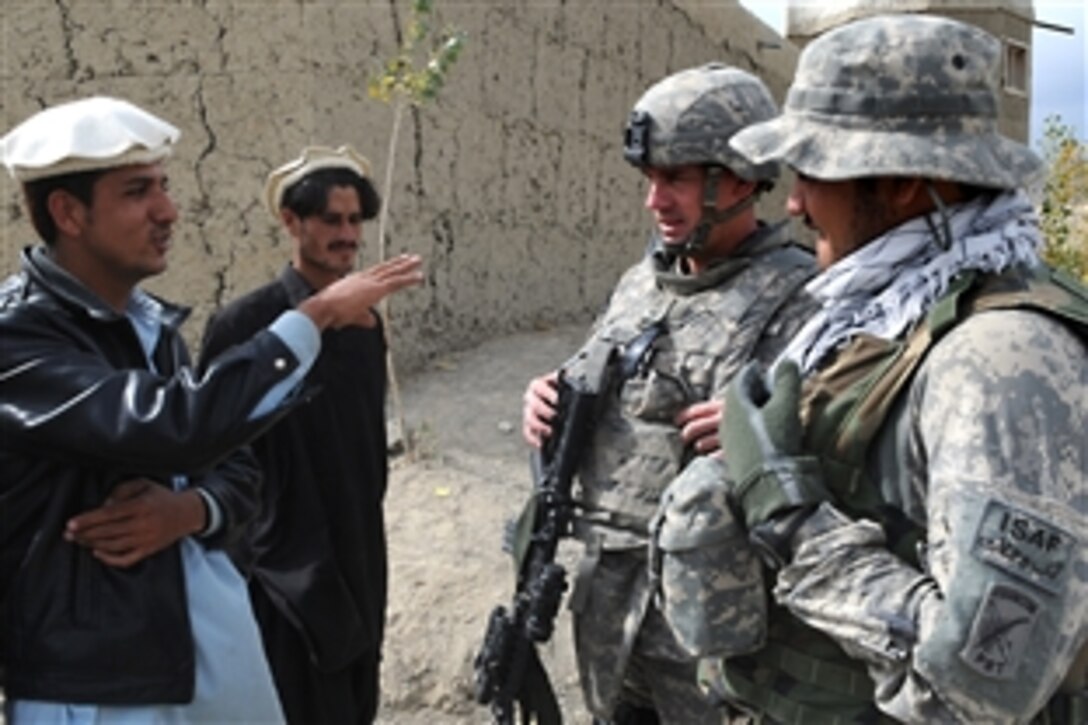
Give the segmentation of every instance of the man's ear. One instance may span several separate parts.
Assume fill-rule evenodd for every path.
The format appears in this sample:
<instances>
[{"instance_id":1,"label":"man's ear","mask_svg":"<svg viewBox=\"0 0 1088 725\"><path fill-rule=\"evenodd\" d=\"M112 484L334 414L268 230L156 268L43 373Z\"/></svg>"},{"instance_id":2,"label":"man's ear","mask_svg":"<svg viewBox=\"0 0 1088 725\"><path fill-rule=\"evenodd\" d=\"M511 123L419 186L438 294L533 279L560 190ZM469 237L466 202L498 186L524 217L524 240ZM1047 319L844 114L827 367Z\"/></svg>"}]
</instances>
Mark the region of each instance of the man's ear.
<instances>
[{"instance_id":1,"label":"man's ear","mask_svg":"<svg viewBox=\"0 0 1088 725\"><path fill-rule=\"evenodd\" d=\"M953 182L937 180L929 180L918 177L900 177L891 179L892 186L889 198L894 208L905 213L907 218L934 211L936 205L930 193L929 186L936 193L945 204L952 204L963 199L958 185Z\"/></svg>"},{"instance_id":2,"label":"man's ear","mask_svg":"<svg viewBox=\"0 0 1088 725\"><path fill-rule=\"evenodd\" d=\"M746 198L757 191L758 182L746 180L738 176L734 175L736 182L738 194L744 198Z\"/></svg>"},{"instance_id":3,"label":"man's ear","mask_svg":"<svg viewBox=\"0 0 1088 725\"><path fill-rule=\"evenodd\" d=\"M892 179L891 190L889 201L898 209L911 209L915 207L921 202L930 199L925 189L925 181L918 177L898 177Z\"/></svg>"},{"instance_id":4,"label":"man's ear","mask_svg":"<svg viewBox=\"0 0 1088 725\"><path fill-rule=\"evenodd\" d=\"M55 189L48 196L46 202L47 210L61 235L72 238L80 236L87 223L89 207L69 192L62 189Z\"/></svg>"},{"instance_id":5,"label":"man's ear","mask_svg":"<svg viewBox=\"0 0 1088 725\"><path fill-rule=\"evenodd\" d=\"M749 181L742 178L730 169L724 167L719 178L719 186L727 188L730 183L733 187L729 192L739 199L744 199L754 193L757 187L757 183L753 181Z\"/></svg>"}]
</instances>

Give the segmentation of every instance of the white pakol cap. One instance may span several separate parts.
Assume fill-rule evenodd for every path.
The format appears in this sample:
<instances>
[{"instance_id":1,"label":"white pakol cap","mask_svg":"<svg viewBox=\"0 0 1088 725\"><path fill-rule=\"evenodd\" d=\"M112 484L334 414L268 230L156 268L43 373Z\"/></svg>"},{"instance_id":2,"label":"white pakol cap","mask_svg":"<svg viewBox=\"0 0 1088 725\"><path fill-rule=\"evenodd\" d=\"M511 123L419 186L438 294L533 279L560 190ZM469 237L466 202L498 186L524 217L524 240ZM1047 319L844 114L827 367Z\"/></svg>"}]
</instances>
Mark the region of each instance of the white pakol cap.
<instances>
[{"instance_id":1,"label":"white pakol cap","mask_svg":"<svg viewBox=\"0 0 1088 725\"><path fill-rule=\"evenodd\" d=\"M284 193L293 185L302 179L318 170L340 168L353 172L371 184L371 169L369 161L355 150L351 145L343 145L337 148L316 145L304 148L300 156L272 171L267 177L264 196L266 207L273 216L278 219ZM371 216L378 210L368 208L364 210Z\"/></svg>"},{"instance_id":2,"label":"white pakol cap","mask_svg":"<svg viewBox=\"0 0 1088 725\"><path fill-rule=\"evenodd\" d=\"M73 173L113 168L126 165L154 163L169 156L173 145L181 135L177 128L127 101L103 96L98 96L57 105L41 111L24 121L0 139L0 160L14 179L24 182Z\"/></svg>"}]
</instances>

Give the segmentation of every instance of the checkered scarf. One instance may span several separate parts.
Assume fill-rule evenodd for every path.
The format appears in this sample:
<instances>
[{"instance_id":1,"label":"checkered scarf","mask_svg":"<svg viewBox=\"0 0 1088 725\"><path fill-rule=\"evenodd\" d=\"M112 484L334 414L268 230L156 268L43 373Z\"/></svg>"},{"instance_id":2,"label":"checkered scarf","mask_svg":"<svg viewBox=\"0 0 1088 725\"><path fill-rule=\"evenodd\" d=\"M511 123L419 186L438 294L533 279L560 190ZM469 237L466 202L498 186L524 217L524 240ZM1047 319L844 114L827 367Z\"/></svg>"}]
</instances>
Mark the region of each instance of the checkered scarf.
<instances>
[{"instance_id":1,"label":"checkered scarf","mask_svg":"<svg viewBox=\"0 0 1088 725\"><path fill-rule=\"evenodd\" d=\"M1021 191L1007 191L994 196L984 196L944 209L953 243L945 250L936 236L942 228L940 210L909 220L836 262L812 280L806 288L822 306L790 342L779 358L795 360L806 374L817 368L829 354L862 333L893 340L924 315L936 301L944 295L953 279L966 269L997 273L1017 264L1036 265L1043 238L1030 199Z\"/></svg>"}]
</instances>

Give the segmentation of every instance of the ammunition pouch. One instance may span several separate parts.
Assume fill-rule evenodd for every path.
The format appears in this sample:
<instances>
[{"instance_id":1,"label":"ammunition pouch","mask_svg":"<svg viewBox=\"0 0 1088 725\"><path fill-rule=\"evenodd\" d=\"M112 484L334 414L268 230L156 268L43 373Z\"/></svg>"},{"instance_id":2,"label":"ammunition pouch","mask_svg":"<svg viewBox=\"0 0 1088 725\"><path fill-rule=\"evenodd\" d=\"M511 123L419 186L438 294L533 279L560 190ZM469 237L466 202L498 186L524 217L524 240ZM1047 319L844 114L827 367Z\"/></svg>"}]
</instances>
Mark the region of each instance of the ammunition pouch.
<instances>
[{"instance_id":1,"label":"ammunition pouch","mask_svg":"<svg viewBox=\"0 0 1088 725\"><path fill-rule=\"evenodd\" d=\"M767 623L767 597L759 556L749 544L747 534L730 507L724 467L720 459L699 456L664 491L658 511L650 522L651 537L649 562L651 581L658 599L658 606L679 644L694 657L728 657L753 651L763 645Z\"/></svg>"}]
</instances>

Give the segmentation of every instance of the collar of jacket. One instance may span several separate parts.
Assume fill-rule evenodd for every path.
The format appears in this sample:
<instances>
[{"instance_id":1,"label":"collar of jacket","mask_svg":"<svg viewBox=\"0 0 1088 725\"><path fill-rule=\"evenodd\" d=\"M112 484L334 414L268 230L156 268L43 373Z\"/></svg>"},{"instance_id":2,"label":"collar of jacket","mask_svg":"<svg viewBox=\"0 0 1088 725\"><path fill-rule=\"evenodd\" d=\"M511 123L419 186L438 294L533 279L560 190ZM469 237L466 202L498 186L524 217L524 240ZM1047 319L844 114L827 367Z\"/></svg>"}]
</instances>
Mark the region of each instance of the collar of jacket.
<instances>
[{"instance_id":1,"label":"collar of jacket","mask_svg":"<svg viewBox=\"0 0 1088 725\"><path fill-rule=\"evenodd\" d=\"M287 295L288 301L292 306L296 307L302 302L311 296L316 292L297 270L289 263L280 275L279 280Z\"/></svg>"},{"instance_id":2,"label":"collar of jacket","mask_svg":"<svg viewBox=\"0 0 1088 725\"><path fill-rule=\"evenodd\" d=\"M728 256L716 261L705 271L697 275L688 274L678 271L678 257L665 251L662 244L656 245L651 258L656 280L659 286L680 295L690 295L718 286L727 279L738 274L749 266L755 258L771 250L791 244L789 240L782 239L782 234L787 222L782 221L772 225L761 222L756 230L742 241L736 250Z\"/></svg>"},{"instance_id":3,"label":"collar of jacket","mask_svg":"<svg viewBox=\"0 0 1088 725\"><path fill-rule=\"evenodd\" d=\"M120 313L107 305L81 282L55 263L45 244L25 248L22 253L22 267L28 278L65 304L81 310L91 318L103 322L110 322L126 319L126 315ZM161 306L161 323L168 328L177 329L190 314L190 308L172 304L139 288L135 288L132 295L151 297Z\"/></svg>"}]
</instances>

